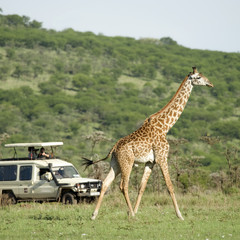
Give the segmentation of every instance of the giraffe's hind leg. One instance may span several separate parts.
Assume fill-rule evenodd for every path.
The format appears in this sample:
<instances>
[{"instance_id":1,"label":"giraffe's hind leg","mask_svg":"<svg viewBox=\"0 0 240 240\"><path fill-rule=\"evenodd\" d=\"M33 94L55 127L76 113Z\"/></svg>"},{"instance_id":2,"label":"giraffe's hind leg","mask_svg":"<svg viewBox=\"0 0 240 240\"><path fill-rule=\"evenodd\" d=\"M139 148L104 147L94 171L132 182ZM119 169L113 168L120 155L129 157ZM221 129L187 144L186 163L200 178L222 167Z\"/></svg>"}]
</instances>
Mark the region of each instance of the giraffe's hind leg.
<instances>
[{"instance_id":1,"label":"giraffe's hind leg","mask_svg":"<svg viewBox=\"0 0 240 240\"><path fill-rule=\"evenodd\" d=\"M129 214L132 216L134 216L134 212L131 204L128 192L128 187L130 174L132 169L133 163L127 162L125 162L124 166L124 170L122 167L121 170L121 175L120 190L121 190L123 194L129 209Z\"/></svg>"},{"instance_id":2,"label":"giraffe's hind leg","mask_svg":"<svg viewBox=\"0 0 240 240\"><path fill-rule=\"evenodd\" d=\"M101 191L97 204L95 208L95 210L92 215L92 218L90 219L94 220L97 217L98 213L100 207L105 193L108 188L113 181L120 172L120 169L118 164L114 157L111 162L111 167L110 171L107 176L103 182Z\"/></svg>"},{"instance_id":3,"label":"giraffe's hind leg","mask_svg":"<svg viewBox=\"0 0 240 240\"><path fill-rule=\"evenodd\" d=\"M152 163L148 162L145 166L144 172L141 182L139 191L136 203L134 209L134 213L136 214L138 210L141 200L143 194L145 190L147 183L152 171L152 169L154 165L154 163Z\"/></svg>"}]
</instances>

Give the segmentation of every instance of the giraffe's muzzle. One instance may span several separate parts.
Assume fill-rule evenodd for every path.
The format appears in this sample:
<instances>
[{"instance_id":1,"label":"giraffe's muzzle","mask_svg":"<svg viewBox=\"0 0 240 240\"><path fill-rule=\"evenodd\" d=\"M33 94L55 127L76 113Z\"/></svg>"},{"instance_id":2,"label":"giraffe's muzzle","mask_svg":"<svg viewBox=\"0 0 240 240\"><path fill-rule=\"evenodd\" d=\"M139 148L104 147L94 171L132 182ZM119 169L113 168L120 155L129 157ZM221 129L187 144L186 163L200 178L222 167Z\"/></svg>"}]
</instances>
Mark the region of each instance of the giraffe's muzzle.
<instances>
[{"instance_id":1,"label":"giraffe's muzzle","mask_svg":"<svg viewBox=\"0 0 240 240\"><path fill-rule=\"evenodd\" d=\"M214 85L213 84L209 82L206 86L210 87L214 87Z\"/></svg>"}]
</instances>

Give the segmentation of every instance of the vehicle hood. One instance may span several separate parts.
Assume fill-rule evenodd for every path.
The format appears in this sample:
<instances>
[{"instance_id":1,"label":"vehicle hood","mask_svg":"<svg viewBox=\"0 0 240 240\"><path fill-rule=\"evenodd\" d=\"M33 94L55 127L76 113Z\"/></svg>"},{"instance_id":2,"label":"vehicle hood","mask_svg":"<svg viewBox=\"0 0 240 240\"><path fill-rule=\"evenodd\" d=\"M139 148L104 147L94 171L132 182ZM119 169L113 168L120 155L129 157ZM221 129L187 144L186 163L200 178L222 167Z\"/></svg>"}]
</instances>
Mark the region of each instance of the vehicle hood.
<instances>
[{"instance_id":1,"label":"vehicle hood","mask_svg":"<svg viewBox=\"0 0 240 240\"><path fill-rule=\"evenodd\" d=\"M74 185L78 183L93 182L97 182L102 181L97 179L83 178L63 178L61 179L57 179L58 183L63 184Z\"/></svg>"}]
</instances>

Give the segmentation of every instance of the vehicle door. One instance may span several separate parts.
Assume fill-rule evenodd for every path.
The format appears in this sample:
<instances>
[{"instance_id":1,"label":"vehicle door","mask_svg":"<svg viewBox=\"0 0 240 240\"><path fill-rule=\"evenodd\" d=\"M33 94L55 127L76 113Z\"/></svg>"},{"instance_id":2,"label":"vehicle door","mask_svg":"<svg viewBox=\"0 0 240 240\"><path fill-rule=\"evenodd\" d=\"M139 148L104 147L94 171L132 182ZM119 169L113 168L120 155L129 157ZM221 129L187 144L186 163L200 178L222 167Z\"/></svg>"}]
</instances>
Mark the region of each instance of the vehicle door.
<instances>
[{"instance_id":1,"label":"vehicle door","mask_svg":"<svg viewBox=\"0 0 240 240\"><path fill-rule=\"evenodd\" d=\"M18 168L19 173L18 182L19 187L18 188L18 198L23 199L30 199L32 198L32 194L33 176L33 166L31 165L19 165L19 170Z\"/></svg>"},{"instance_id":2,"label":"vehicle door","mask_svg":"<svg viewBox=\"0 0 240 240\"><path fill-rule=\"evenodd\" d=\"M17 181L17 170L18 168L16 164L4 164L0 166L0 195L2 192L2 190L12 190L15 196L17 196L19 187Z\"/></svg>"},{"instance_id":3,"label":"vehicle door","mask_svg":"<svg viewBox=\"0 0 240 240\"><path fill-rule=\"evenodd\" d=\"M37 166L36 171L36 180L33 185L32 188L32 192L34 196L35 199L52 200L56 200L58 194L58 190L59 188L54 181L51 172L50 173L49 169L43 168L38 168Z\"/></svg>"}]
</instances>

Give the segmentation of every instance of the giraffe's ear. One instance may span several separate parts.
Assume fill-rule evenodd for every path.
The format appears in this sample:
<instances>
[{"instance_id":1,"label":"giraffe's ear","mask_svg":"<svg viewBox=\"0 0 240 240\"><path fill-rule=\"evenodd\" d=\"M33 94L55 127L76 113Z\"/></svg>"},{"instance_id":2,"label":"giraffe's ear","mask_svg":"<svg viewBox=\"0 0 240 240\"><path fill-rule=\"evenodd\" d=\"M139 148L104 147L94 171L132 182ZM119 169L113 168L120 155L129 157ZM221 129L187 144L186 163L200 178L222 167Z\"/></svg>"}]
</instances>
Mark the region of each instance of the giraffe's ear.
<instances>
[{"instance_id":1,"label":"giraffe's ear","mask_svg":"<svg viewBox=\"0 0 240 240\"><path fill-rule=\"evenodd\" d=\"M193 74L198 73L197 68L196 67L192 67L193 71Z\"/></svg>"}]
</instances>

